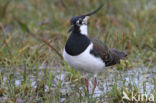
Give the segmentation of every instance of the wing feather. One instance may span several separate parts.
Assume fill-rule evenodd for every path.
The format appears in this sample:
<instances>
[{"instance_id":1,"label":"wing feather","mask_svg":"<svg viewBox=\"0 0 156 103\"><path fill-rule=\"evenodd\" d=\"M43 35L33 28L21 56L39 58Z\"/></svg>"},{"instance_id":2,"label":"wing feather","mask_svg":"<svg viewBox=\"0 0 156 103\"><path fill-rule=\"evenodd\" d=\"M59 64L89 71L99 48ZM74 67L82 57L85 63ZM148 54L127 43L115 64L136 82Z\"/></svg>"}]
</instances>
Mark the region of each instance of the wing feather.
<instances>
[{"instance_id":1,"label":"wing feather","mask_svg":"<svg viewBox=\"0 0 156 103\"><path fill-rule=\"evenodd\" d=\"M116 49L107 47L103 42L97 39L92 37L88 37L91 41L92 43L93 41L93 50L91 50L91 54L93 54L95 56L99 57L105 62L106 66L110 66L115 64L120 63L120 59L122 59L127 56L125 53L120 51Z\"/></svg>"}]
</instances>

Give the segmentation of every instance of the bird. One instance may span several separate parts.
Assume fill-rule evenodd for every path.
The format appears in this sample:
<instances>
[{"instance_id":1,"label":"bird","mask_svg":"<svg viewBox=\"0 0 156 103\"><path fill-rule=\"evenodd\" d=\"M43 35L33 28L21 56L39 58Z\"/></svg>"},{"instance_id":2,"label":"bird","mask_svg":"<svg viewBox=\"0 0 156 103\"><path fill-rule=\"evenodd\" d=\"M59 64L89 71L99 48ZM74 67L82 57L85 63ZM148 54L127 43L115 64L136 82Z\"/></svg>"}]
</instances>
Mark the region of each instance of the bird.
<instances>
[{"instance_id":1,"label":"bird","mask_svg":"<svg viewBox=\"0 0 156 103\"><path fill-rule=\"evenodd\" d=\"M70 28L67 33L71 33L66 42L63 52L63 57L64 59L67 63L69 65L75 69L83 72L95 74L96 75L102 72L104 72L106 67L111 66L117 64L119 64L121 59L124 59L127 55L127 54L117 49L111 48L108 47L108 46L98 39L90 36L88 35L87 26L88 20L91 16L95 14L102 9L102 5L95 10L89 13L82 15L76 16L70 19ZM93 91L95 90L97 82L95 76L94 82L94 86ZM88 82L89 81L85 80L87 91L89 91L88 86Z\"/></svg>"}]
</instances>

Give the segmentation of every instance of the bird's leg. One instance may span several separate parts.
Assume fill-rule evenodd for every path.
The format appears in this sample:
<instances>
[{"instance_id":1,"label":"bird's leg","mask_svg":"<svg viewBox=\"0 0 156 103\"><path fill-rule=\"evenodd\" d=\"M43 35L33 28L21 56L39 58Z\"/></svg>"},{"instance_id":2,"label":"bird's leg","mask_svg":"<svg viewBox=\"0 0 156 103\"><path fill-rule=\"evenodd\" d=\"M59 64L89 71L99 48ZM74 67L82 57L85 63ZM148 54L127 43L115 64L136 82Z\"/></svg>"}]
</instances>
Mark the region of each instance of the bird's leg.
<instances>
[{"instance_id":1,"label":"bird's leg","mask_svg":"<svg viewBox=\"0 0 156 103\"><path fill-rule=\"evenodd\" d=\"M89 92L89 86L88 79L85 78L85 84L88 94Z\"/></svg>"},{"instance_id":2,"label":"bird's leg","mask_svg":"<svg viewBox=\"0 0 156 103\"><path fill-rule=\"evenodd\" d=\"M93 85L94 85L92 93L93 92L94 93L97 83L96 77L94 77L94 80Z\"/></svg>"}]
</instances>

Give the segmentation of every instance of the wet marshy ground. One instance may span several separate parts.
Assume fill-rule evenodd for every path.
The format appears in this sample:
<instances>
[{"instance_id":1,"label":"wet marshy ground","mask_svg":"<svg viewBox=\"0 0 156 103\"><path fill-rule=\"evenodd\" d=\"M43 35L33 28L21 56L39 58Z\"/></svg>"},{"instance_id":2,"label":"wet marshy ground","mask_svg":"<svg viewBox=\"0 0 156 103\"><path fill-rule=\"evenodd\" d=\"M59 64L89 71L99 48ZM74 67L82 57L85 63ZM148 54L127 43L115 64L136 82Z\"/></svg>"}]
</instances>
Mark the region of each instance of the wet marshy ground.
<instances>
[{"instance_id":1,"label":"wet marshy ground","mask_svg":"<svg viewBox=\"0 0 156 103\"><path fill-rule=\"evenodd\" d=\"M76 96L83 99L83 98L87 96L89 98L96 98L96 100L101 101L105 101L109 102L111 100L115 98L118 98L112 93L114 92L116 93L117 91L121 92L120 96L122 96L122 91L123 91L127 90L130 94L130 92L135 92L150 95L150 94L155 95L156 91L155 90L156 71L156 67L148 68L144 67L140 67L127 70L117 70L113 68L109 68L103 73L97 76L97 80L98 84L93 94L92 92L93 86L93 75L89 74L80 73L70 68L68 68L72 70L71 71L67 70L63 70L66 68L55 67L51 67L44 65L37 69L37 68L33 70L33 71L26 68L22 71L16 71L12 69L14 71L11 71L5 68L1 68L1 86L6 88L1 88L1 93L4 96L0 97L4 99L10 98L6 95L5 97L5 92L2 92L2 91L6 91L10 89L11 88L16 88L16 89L21 86L27 85L29 87L23 87L25 88L35 90L31 92L37 91L37 90L42 92L40 93L49 93L49 95L54 96L60 95L61 102L65 102L68 101L69 97L70 96L74 98ZM88 78L89 82L89 94L86 90L85 84L84 82L84 78Z\"/></svg>"},{"instance_id":2,"label":"wet marshy ground","mask_svg":"<svg viewBox=\"0 0 156 103\"><path fill-rule=\"evenodd\" d=\"M136 95L137 99L141 103L153 102L148 99L148 101L144 100L140 101L141 94L153 95L156 100L156 34L156 12L156 0L102 0L104 1L96 0L87 0L83 1L77 0L53 0L0 0L0 103L23 103L61 103L59 102L68 103L95 103L99 102L114 103L136 103L136 101L128 100L123 100L124 93L126 93L128 97L132 97L132 93ZM126 60L122 61L120 65L116 65L108 68L105 72L97 76L97 81L98 83L94 93L92 93L93 85L93 75L84 73L80 73L71 68L60 58L67 39L70 34L66 33L70 26L70 19L75 16L89 12L96 9L96 8L103 3L103 7L100 12L89 19L88 28L88 35L98 38L107 45L112 48L116 48L127 53L127 57ZM89 93L87 92L84 81L84 77L89 80Z\"/></svg>"}]
</instances>

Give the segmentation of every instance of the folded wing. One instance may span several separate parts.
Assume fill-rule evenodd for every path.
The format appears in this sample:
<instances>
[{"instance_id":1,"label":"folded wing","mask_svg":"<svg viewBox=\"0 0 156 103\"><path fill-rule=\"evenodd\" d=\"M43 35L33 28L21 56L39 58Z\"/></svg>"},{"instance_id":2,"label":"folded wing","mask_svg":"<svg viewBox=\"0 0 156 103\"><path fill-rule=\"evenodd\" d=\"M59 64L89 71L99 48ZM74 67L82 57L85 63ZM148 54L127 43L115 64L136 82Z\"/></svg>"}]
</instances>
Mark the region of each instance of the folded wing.
<instances>
[{"instance_id":1,"label":"folded wing","mask_svg":"<svg viewBox=\"0 0 156 103\"><path fill-rule=\"evenodd\" d=\"M107 47L104 43L97 39L96 38L88 37L93 43L93 49L89 52L92 54L97 57L99 57L105 62L106 66L109 66L114 65L120 63L120 59L124 59L127 55L123 52L120 51L116 49Z\"/></svg>"}]
</instances>

